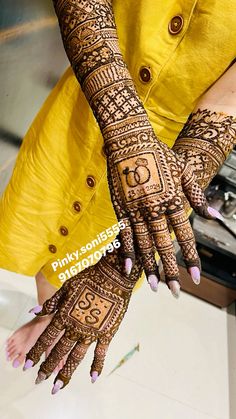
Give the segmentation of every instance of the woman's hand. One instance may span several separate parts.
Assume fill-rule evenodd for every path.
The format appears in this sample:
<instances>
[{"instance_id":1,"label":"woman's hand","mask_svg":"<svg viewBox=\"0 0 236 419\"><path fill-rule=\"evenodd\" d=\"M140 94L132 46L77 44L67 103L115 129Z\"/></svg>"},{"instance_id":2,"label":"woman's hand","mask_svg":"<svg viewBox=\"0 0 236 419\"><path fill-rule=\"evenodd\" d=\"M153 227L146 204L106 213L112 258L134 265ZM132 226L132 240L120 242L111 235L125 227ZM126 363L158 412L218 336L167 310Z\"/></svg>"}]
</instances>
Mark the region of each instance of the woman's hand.
<instances>
[{"instance_id":1,"label":"woman's hand","mask_svg":"<svg viewBox=\"0 0 236 419\"><path fill-rule=\"evenodd\" d=\"M167 283L180 278L174 250L167 223L167 216L175 232L188 267L194 267L200 279L200 264L191 227L183 208L183 192L180 179L186 172L182 173L182 165L171 151L156 138L145 110L136 91L130 74L124 61L120 50L111 0L54 0L55 9L59 22L64 46L76 76L96 117L104 139L108 165L108 178L112 202L118 219L124 221L126 226L121 235L126 271L129 275L135 257L134 242L137 244L149 283L157 284L159 275L154 256L155 250L159 252L162 260ZM191 179L193 187L190 192L187 182L185 185L192 205L193 196L197 199L196 210L209 218L205 197L196 183Z\"/></svg>"},{"instance_id":2,"label":"woman's hand","mask_svg":"<svg viewBox=\"0 0 236 419\"><path fill-rule=\"evenodd\" d=\"M200 270L200 263L196 249L194 235L186 213L184 209L184 192L188 198L191 206L201 215L207 218L212 218L207 210L208 206L204 194L195 179L189 165L184 164L168 147L157 140L151 128L147 127L136 129L136 135L132 136L123 135L120 140L110 140L106 146L108 166L108 178L112 200L118 220L122 221L127 227L121 233L124 255L132 260L135 260L134 242L138 244L138 249L147 278L155 275L159 278L155 260L155 250L157 250L161 259L167 283L174 280L179 281L179 272L174 249L170 234L169 227L172 227L181 248L187 268L198 267ZM138 116L135 121L137 126ZM184 188L183 193L182 184Z\"/></svg>"},{"instance_id":3,"label":"woman's hand","mask_svg":"<svg viewBox=\"0 0 236 419\"><path fill-rule=\"evenodd\" d=\"M67 361L55 378L52 393L53 395L61 388L68 384L73 373L84 357L91 343L97 341L94 357L90 372L93 383L101 373L109 344L117 331L128 307L133 288L140 275L140 264L136 263L129 278L121 271L122 262L116 250L112 254L107 254L106 259L101 259L96 265L85 270L66 282L51 298L44 303L41 311L36 308L31 311L40 316L55 313L49 325L26 356L25 370L38 363L43 352L53 343L60 333L64 331L63 335L40 367L36 381L38 383L48 378L52 373L64 356L68 354Z\"/></svg>"}]
</instances>

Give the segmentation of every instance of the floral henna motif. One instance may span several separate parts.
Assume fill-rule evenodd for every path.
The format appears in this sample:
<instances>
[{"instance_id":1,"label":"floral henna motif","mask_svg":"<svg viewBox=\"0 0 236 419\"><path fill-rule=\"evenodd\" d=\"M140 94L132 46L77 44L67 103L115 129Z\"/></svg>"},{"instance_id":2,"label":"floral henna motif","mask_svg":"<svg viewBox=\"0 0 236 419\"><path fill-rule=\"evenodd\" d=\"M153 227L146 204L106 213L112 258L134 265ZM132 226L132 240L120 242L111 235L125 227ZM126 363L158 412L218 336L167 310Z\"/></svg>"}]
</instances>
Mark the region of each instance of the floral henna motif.
<instances>
[{"instance_id":1,"label":"floral henna motif","mask_svg":"<svg viewBox=\"0 0 236 419\"><path fill-rule=\"evenodd\" d=\"M114 252L94 266L85 270L66 282L59 291L44 304L40 315L55 313L52 321L29 352L26 358L35 364L39 361L42 354L64 329L64 333L47 358L40 366L37 383L49 377L64 356L69 354L65 365L60 371L56 378L62 381L64 385L68 383L72 374L84 357L89 346L93 342L97 341L94 360L91 369L91 373L96 370L99 375L101 373L109 343L118 329L128 307L133 288L141 273L141 267L139 262L136 263L129 277L125 276L121 268L122 260L119 254Z\"/></svg>"}]
</instances>

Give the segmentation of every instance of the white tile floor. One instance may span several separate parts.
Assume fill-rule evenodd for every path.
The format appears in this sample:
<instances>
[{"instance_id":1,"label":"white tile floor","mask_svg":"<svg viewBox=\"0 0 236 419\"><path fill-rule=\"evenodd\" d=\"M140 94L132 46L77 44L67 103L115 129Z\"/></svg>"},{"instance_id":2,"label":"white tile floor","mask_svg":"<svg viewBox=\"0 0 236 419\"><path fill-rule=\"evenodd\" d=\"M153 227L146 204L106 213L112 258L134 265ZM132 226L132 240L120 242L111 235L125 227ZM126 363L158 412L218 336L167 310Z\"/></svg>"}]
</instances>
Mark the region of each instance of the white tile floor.
<instances>
[{"instance_id":1,"label":"white tile floor","mask_svg":"<svg viewBox=\"0 0 236 419\"><path fill-rule=\"evenodd\" d=\"M0 333L1 350L0 355L1 370L0 389L0 415L1 419L116 419L233 419L229 414L229 392L227 318L227 313L182 292L180 300L175 300L170 294L165 285L161 284L158 295L151 292L145 283L134 295L127 315L120 330L111 345L103 375L93 386L89 379L89 369L92 357L92 349L89 353L68 387L53 397L50 393L52 380L47 381L38 386L33 385L37 369L23 373L21 369L15 370L5 360L3 343L11 331L32 317L27 313L35 301L35 289L33 279L0 270L0 304L1 308ZM130 360L112 375L107 376L120 359L138 343L140 343L140 352L136 352Z\"/></svg>"}]
</instances>

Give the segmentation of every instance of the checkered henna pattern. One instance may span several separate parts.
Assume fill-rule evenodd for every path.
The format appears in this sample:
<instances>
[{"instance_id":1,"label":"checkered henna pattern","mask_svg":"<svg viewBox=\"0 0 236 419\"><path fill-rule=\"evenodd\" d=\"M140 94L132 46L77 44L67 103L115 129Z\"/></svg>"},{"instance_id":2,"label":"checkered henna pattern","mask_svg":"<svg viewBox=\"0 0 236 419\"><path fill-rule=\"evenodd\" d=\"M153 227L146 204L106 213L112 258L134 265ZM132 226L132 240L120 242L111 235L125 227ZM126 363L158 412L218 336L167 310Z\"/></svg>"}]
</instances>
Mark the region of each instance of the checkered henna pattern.
<instances>
[{"instance_id":1,"label":"checkered henna pattern","mask_svg":"<svg viewBox=\"0 0 236 419\"><path fill-rule=\"evenodd\" d=\"M39 382L49 377L64 356L69 354L65 365L59 372L55 380L61 380L64 386L69 382L73 373L84 357L91 343L97 342L91 370L101 374L108 346L118 329L128 307L133 288L141 273L141 264L137 260L130 276L126 276L123 271L123 259L115 249L112 254L107 254L107 258L102 258L96 265L85 270L66 282L51 298L44 303L43 308L39 316L54 313L54 317L49 325L26 356L26 360L32 360L34 365L38 363L42 354L54 341L59 334L64 331L63 335L40 367L37 380Z\"/></svg>"},{"instance_id":2,"label":"checkered henna pattern","mask_svg":"<svg viewBox=\"0 0 236 419\"><path fill-rule=\"evenodd\" d=\"M186 189L191 206L195 205L197 195L197 211L209 218L206 199L201 189L194 179L193 174L167 146L157 139L148 119L147 114L137 94L131 77L120 51L111 0L54 0L54 6L58 18L65 49L76 76L94 113L104 138L107 161L108 182L112 201L118 220L124 221L127 226L121 236L124 256L134 261L135 257L134 244L136 243L147 276L154 274L159 279L159 274L154 255L157 249L162 261L167 283L172 280L179 280L179 273L175 253L167 223L171 224L184 254L187 266L200 266L193 233L187 216L184 209L184 196L181 179L184 169ZM181 232L184 228L186 239Z\"/></svg>"}]
</instances>

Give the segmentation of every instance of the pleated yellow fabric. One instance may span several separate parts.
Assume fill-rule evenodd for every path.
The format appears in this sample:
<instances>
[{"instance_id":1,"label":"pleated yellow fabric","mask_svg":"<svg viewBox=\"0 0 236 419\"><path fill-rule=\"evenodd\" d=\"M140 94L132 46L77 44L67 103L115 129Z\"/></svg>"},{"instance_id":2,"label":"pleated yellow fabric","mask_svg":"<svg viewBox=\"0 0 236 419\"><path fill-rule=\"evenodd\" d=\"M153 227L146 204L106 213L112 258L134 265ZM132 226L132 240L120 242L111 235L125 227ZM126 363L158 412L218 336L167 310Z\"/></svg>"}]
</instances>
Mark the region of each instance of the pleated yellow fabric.
<instances>
[{"instance_id":1,"label":"pleated yellow fabric","mask_svg":"<svg viewBox=\"0 0 236 419\"><path fill-rule=\"evenodd\" d=\"M68 256L96 238L99 233L117 222L110 199L106 176L106 162L102 150L103 141L97 124L72 70L68 68L45 102L26 134L18 156L12 177L1 199L0 206L0 264L2 268L32 276L41 270L50 282L58 288L61 284L58 275L76 264L73 260L66 264ZM222 74L236 56L236 10L234 1L205 0L166 0L165 2L157 0L114 0L113 4L121 48L139 94L144 104L157 136L171 147L199 98ZM97 250L113 239L115 235L98 245L85 255L81 256L80 260ZM53 271L52 263L64 259L64 265ZM175 27L176 20L182 28ZM145 80L143 70L148 77Z\"/></svg>"}]
</instances>

